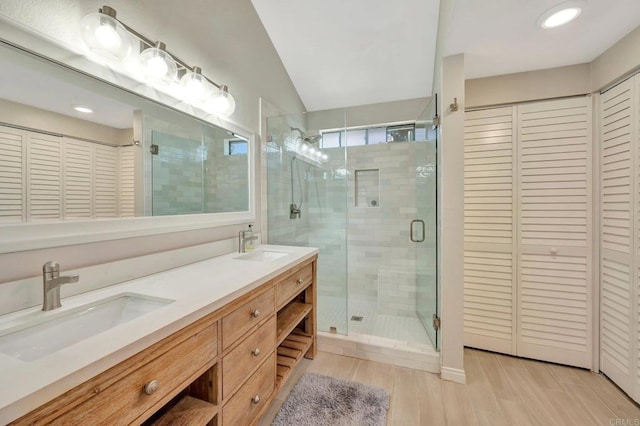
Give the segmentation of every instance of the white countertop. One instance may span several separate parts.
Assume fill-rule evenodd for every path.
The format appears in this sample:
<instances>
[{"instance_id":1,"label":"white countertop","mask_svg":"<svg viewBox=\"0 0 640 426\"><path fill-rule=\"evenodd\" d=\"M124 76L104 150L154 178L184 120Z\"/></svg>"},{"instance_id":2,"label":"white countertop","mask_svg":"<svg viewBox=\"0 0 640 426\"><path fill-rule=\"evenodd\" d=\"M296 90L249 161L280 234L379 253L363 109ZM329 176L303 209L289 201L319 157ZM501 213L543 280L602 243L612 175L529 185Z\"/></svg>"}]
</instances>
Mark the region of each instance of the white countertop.
<instances>
[{"instance_id":1,"label":"white countertop","mask_svg":"<svg viewBox=\"0 0 640 426\"><path fill-rule=\"evenodd\" d=\"M62 299L62 307L53 311L45 312L36 307L0 317L0 331L20 322L58 313L123 293L135 293L176 301L154 311L91 337L37 360L26 362L0 353L0 425L12 421L146 348L223 306L232 300L263 284L292 266L317 254L317 248L261 245L257 248L291 252L281 258L264 262L235 260L239 253L231 253L75 296Z\"/></svg>"}]
</instances>

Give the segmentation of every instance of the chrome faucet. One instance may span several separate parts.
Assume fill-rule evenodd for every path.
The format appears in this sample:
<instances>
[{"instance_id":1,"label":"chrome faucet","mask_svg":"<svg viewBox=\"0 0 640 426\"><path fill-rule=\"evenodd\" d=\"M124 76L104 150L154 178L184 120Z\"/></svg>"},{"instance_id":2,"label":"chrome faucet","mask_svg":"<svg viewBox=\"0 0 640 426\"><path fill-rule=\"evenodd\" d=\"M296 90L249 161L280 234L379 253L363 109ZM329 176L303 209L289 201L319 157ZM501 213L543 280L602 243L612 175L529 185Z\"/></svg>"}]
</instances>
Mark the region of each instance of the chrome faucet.
<instances>
[{"instance_id":1,"label":"chrome faucet","mask_svg":"<svg viewBox=\"0 0 640 426\"><path fill-rule=\"evenodd\" d=\"M257 236L253 235L246 237L247 233L251 233L251 231L240 231L238 240L239 244L238 251L240 253L245 253L246 251L246 243L253 240L257 240L258 238Z\"/></svg>"},{"instance_id":2,"label":"chrome faucet","mask_svg":"<svg viewBox=\"0 0 640 426\"><path fill-rule=\"evenodd\" d=\"M60 263L53 261L48 261L43 266L43 305L42 310L47 311L62 307L61 306L60 297L60 286L64 284L78 282L80 275L60 276Z\"/></svg>"}]
</instances>

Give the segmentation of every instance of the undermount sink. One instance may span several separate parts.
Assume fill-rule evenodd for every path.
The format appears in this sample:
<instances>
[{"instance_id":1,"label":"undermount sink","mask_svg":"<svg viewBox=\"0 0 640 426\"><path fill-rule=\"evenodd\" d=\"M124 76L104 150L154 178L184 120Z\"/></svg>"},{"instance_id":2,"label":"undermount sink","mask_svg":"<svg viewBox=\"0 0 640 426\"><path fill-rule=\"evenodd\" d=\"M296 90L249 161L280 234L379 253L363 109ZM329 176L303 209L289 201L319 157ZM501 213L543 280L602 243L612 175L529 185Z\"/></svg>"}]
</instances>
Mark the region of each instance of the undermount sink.
<instances>
[{"instance_id":1,"label":"undermount sink","mask_svg":"<svg viewBox=\"0 0 640 426\"><path fill-rule=\"evenodd\" d=\"M47 315L44 319L34 320L0 331L0 353L25 361L34 361L90 337L141 316L173 302L173 300L163 299L132 293L124 293L57 314Z\"/></svg>"},{"instance_id":2,"label":"undermount sink","mask_svg":"<svg viewBox=\"0 0 640 426\"><path fill-rule=\"evenodd\" d=\"M233 258L239 260L244 260L261 262L272 261L281 258L290 254L289 252L277 251L268 250L262 249L251 251L239 256Z\"/></svg>"}]
</instances>

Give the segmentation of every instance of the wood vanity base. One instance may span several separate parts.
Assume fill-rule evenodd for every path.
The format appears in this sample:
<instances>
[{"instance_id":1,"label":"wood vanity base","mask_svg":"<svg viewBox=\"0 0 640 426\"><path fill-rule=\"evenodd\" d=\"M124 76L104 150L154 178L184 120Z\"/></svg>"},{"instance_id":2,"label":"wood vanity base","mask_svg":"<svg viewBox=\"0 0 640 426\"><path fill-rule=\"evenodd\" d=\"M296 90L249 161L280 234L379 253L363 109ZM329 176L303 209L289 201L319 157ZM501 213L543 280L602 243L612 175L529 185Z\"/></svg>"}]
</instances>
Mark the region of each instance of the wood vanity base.
<instances>
[{"instance_id":1,"label":"wood vanity base","mask_svg":"<svg viewBox=\"0 0 640 426\"><path fill-rule=\"evenodd\" d=\"M10 425L67 425L71 424L150 425L236 425L255 424L268 407L280 388L302 357L314 358L317 350L316 327L316 291L317 255L294 266L269 282L237 298L221 308L54 399L15 421Z\"/></svg>"}]
</instances>

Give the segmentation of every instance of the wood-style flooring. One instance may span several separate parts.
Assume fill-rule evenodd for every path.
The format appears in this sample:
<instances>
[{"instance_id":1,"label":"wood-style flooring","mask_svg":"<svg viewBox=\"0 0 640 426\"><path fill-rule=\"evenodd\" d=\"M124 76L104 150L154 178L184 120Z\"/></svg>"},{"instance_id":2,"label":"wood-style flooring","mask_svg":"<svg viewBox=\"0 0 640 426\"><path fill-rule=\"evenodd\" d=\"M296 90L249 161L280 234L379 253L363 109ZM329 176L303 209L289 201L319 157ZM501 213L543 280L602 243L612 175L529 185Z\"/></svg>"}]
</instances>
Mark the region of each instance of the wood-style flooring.
<instances>
[{"instance_id":1,"label":"wood-style flooring","mask_svg":"<svg viewBox=\"0 0 640 426\"><path fill-rule=\"evenodd\" d=\"M314 361L304 360L290 378L259 424L269 426L294 384L305 371L381 386L390 392L390 407L387 418L388 425L408 426L417 425L490 425L494 426L505 425L567 425L640 426L640 408L610 381L605 377L585 370L469 349L465 349L466 385L443 381L435 374L369 361L320 352Z\"/></svg>"}]
</instances>

